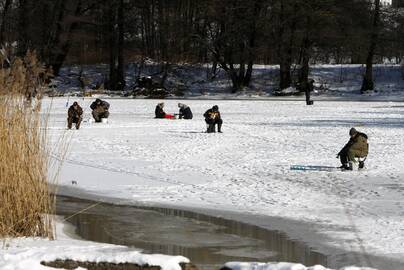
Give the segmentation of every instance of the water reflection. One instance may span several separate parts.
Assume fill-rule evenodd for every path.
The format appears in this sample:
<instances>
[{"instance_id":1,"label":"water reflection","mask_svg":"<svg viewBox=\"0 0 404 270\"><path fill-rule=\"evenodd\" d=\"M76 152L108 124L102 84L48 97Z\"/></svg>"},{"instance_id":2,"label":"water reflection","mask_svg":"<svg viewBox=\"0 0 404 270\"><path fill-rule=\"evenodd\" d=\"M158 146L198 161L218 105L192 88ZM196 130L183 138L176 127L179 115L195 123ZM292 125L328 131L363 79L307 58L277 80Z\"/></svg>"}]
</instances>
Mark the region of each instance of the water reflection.
<instances>
[{"instance_id":1,"label":"water reflection","mask_svg":"<svg viewBox=\"0 0 404 270\"><path fill-rule=\"evenodd\" d=\"M84 213L76 215L68 220L77 228L76 233L85 239L100 242L132 246L143 250L147 253L160 253L172 255L182 255L188 258L201 269L217 269L227 261L282 261L297 262L307 265L319 264L327 266L327 260L326 256L313 251L301 242L291 240L284 234L277 231L266 230L259 227L238 222L191 212L178 210L155 208L142 208L130 206L121 206L106 204L100 204ZM57 204L57 214L65 216L69 216L95 203L94 202L62 197L58 197Z\"/></svg>"}]
</instances>

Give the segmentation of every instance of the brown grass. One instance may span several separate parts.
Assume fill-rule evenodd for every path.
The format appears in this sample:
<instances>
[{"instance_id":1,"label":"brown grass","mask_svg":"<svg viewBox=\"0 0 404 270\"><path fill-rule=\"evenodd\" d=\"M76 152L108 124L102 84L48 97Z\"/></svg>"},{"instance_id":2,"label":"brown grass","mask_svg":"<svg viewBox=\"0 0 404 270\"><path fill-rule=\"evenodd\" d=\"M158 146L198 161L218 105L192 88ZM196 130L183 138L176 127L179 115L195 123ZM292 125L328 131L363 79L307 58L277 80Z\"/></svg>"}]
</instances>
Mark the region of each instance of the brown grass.
<instances>
[{"instance_id":1,"label":"brown grass","mask_svg":"<svg viewBox=\"0 0 404 270\"><path fill-rule=\"evenodd\" d=\"M15 59L9 67L0 70L0 237L36 236L53 238L52 214L54 213L54 198L50 194L48 182L48 175L49 153L47 149L46 118L40 113L41 105L41 97L42 79L45 69L36 59L35 54L29 52L24 59Z\"/></svg>"}]
</instances>

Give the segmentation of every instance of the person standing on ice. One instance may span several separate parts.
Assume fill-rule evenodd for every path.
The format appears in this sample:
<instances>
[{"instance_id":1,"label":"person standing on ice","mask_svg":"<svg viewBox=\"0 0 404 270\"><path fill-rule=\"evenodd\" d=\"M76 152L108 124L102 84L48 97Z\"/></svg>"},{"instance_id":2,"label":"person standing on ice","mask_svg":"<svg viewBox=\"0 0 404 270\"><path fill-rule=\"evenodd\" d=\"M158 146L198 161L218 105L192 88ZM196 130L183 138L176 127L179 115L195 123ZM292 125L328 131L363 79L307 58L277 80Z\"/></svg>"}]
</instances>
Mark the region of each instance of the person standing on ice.
<instances>
[{"instance_id":1,"label":"person standing on ice","mask_svg":"<svg viewBox=\"0 0 404 270\"><path fill-rule=\"evenodd\" d=\"M90 106L90 107L92 110L92 115L96 123L97 122L101 122L102 120L102 118L108 118L109 116L109 110L110 104L107 102L100 99L96 99Z\"/></svg>"},{"instance_id":2,"label":"person standing on ice","mask_svg":"<svg viewBox=\"0 0 404 270\"><path fill-rule=\"evenodd\" d=\"M356 158L366 158L368 154L368 137L366 134L359 132L354 128L351 128L349 132L350 138L348 142L341 150L338 154L336 158L340 158L342 165L340 168L346 170L352 170L353 166L352 162L354 162ZM364 161L359 161L359 167L361 170L364 166Z\"/></svg>"},{"instance_id":3,"label":"person standing on ice","mask_svg":"<svg viewBox=\"0 0 404 270\"><path fill-rule=\"evenodd\" d=\"M179 111L179 119L192 119L193 117L192 111L191 111L190 107L185 104L181 103L178 103Z\"/></svg>"},{"instance_id":4,"label":"person standing on ice","mask_svg":"<svg viewBox=\"0 0 404 270\"><path fill-rule=\"evenodd\" d=\"M158 103L155 109L155 118L164 119L164 118L169 119L174 119L175 117L175 116L170 114L166 114L164 110L164 103L162 102L163 103Z\"/></svg>"},{"instance_id":5,"label":"person standing on ice","mask_svg":"<svg viewBox=\"0 0 404 270\"><path fill-rule=\"evenodd\" d=\"M215 131L215 126L217 123L218 127L218 132L221 133L222 133L221 129L223 122L221 118L221 115L219 111L219 107L216 105L213 106L213 107L205 112L203 116L205 117L205 122L208 124L207 133L214 133Z\"/></svg>"},{"instance_id":6,"label":"person standing on ice","mask_svg":"<svg viewBox=\"0 0 404 270\"><path fill-rule=\"evenodd\" d=\"M75 123L76 129L79 129L81 124L83 111L81 107L82 106L79 106L77 102L75 102L69 107L68 112L68 120L67 118L68 124L68 129L70 129L72 128L72 124Z\"/></svg>"}]
</instances>

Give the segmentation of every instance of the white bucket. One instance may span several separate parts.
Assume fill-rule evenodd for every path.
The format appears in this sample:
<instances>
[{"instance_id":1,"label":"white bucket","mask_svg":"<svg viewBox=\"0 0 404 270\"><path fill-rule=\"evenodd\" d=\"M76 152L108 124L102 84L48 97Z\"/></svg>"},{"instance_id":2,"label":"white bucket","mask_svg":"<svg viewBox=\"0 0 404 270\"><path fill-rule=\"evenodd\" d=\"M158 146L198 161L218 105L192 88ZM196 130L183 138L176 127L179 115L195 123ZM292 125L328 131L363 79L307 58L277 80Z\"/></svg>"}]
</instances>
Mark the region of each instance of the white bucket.
<instances>
[{"instance_id":1,"label":"white bucket","mask_svg":"<svg viewBox=\"0 0 404 270\"><path fill-rule=\"evenodd\" d=\"M108 123L108 119L106 118L101 118L101 122L105 124Z\"/></svg>"}]
</instances>

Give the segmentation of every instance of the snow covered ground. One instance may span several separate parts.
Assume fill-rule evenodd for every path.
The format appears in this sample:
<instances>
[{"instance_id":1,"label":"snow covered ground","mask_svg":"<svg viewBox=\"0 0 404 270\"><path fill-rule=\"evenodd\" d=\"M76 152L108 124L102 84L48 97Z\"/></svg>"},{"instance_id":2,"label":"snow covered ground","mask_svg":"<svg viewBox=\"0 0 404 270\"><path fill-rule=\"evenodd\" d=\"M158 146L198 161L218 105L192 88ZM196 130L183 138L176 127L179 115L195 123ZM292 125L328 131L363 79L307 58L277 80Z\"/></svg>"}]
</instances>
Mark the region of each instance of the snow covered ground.
<instances>
[{"instance_id":1,"label":"snow covered ground","mask_svg":"<svg viewBox=\"0 0 404 270\"><path fill-rule=\"evenodd\" d=\"M108 124L83 123L81 129L66 131L66 98L53 99L48 132L55 142L64 133L71 137L70 148L61 172L59 193L78 197L108 200L113 202L158 205L215 213L222 211L243 215L243 221L285 231L289 236L306 242L315 249L327 254L327 246L361 254L362 265L369 265L369 255L379 255L397 261L404 259L404 104L397 102L359 102L315 101L314 106L306 106L303 101L255 101L191 100L185 101L194 111L194 120L167 120L153 119L156 100L108 99L111 114ZM348 131L353 126L370 137L370 153L364 171L343 172L291 171L290 164L339 166L336 154L349 138ZM219 107L224 121L223 134L206 134L202 113L216 103ZM93 99L69 99L80 102L85 111L85 120L91 117L89 106ZM166 112L177 112L177 100L166 100ZM267 224L264 217L279 217L292 222ZM308 224L304 232L291 223ZM45 99L44 108L50 105L51 99Z\"/></svg>"}]
</instances>

